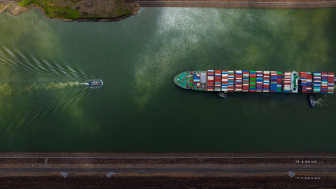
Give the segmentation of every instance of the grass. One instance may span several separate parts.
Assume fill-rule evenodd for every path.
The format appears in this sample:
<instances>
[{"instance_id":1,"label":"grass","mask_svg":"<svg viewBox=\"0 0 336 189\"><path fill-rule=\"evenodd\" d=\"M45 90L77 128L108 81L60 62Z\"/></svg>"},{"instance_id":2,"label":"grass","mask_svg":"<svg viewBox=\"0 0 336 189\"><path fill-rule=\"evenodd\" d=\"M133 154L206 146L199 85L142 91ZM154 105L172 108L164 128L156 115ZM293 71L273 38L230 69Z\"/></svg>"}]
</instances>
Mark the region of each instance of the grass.
<instances>
[{"instance_id":1,"label":"grass","mask_svg":"<svg viewBox=\"0 0 336 189\"><path fill-rule=\"evenodd\" d=\"M130 12L130 10L124 8L120 8L116 10L116 13L120 16L128 15Z\"/></svg>"},{"instance_id":2,"label":"grass","mask_svg":"<svg viewBox=\"0 0 336 189\"><path fill-rule=\"evenodd\" d=\"M61 7L54 4L49 0L24 0L17 3L22 7L32 4L35 4L41 7L45 12L48 17L53 18L63 18L67 19L76 20L79 16L80 14L78 10L74 10L69 7L70 6Z\"/></svg>"}]
</instances>

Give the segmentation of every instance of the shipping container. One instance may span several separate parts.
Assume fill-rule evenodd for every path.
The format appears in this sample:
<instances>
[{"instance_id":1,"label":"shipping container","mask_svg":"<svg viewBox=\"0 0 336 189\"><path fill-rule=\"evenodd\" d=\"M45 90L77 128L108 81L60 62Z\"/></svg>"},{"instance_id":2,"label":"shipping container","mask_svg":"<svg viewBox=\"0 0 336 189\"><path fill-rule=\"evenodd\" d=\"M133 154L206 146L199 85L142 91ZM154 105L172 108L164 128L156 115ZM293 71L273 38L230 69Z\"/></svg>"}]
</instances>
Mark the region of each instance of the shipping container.
<instances>
[{"instance_id":1,"label":"shipping container","mask_svg":"<svg viewBox=\"0 0 336 189\"><path fill-rule=\"evenodd\" d=\"M222 70L222 91L223 91L227 92L228 90L228 70Z\"/></svg>"},{"instance_id":2,"label":"shipping container","mask_svg":"<svg viewBox=\"0 0 336 189\"><path fill-rule=\"evenodd\" d=\"M256 71L250 71L250 77L249 88L249 92L256 92Z\"/></svg>"},{"instance_id":3,"label":"shipping container","mask_svg":"<svg viewBox=\"0 0 336 189\"><path fill-rule=\"evenodd\" d=\"M291 76L292 72L284 72L283 85L283 92L286 93L291 93Z\"/></svg>"},{"instance_id":4,"label":"shipping container","mask_svg":"<svg viewBox=\"0 0 336 189\"><path fill-rule=\"evenodd\" d=\"M263 92L270 92L270 71L264 71L263 74Z\"/></svg>"},{"instance_id":5,"label":"shipping container","mask_svg":"<svg viewBox=\"0 0 336 189\"><path fill-rule=\"evenodd\" d=\"M215 70L215 91L221 91L221 79L222 81L221 74L221 70Z\"/></svg>"},{"instance_id":6,"label":"shipping container","mask_svg":"<svg viewBox=\"0 0 336 189\"><path fill-rule=\"evenodd\" d=\"M319 72L314 72L313 75L313 93L321 93L321 73Z\"/></svg>"},{"instance_id":7,"label":"shipping container","mask_svg":"<svg viewBox=\"0 0 336 189\"><path fill-rule=\"evenodd\" d=\"M271 71L270 84L270 92L277 92L277 72L275 71Z\"/></svg>"},{"instance_id":8,"label":"shipping container","mask_svg":"<svg viewBox=\"0 0 336 189\"><path fill-rule=\"evenodd\" d=\"M328 92L326 93L334 93L334 77L335 77L333 72L329 72L328 75Z\"/></svg>"},{"instance_id":9,"label":"shipping container","mask_svg":"<svg viewBox=\"0 0 336 189\"><path fill-rule=\"evenodd\" d=\"M214 70L208 70L207 73L207 91L214 91Z\"/></svg>"},{"instance_id":10,"label":"shipping container","mask_svg":"<svg viewBox=\"0 0 336 189\"><path fill-rule=\"evenodd\" d=\"M256 74L257 74L256 79L256 84L257 84L256 88L256 92L262 92L263 90L263 72L261 71L257 71Z\"/></svg>"},{"instance_id":11,"label":"shipping container","mask_svg":"<svg viewBox=\"0 0 336 189\"><path fill-rule=\"evenodd\" d=\"M237 92L241 92L242 90L242 71L240 70L236 70L235 73L235 91Z\"/></svg>"},{"instance_id":12,"label":"shipping container","mask_svg":"<svg viewBox=\"0 0 336 189\"><path fill-rule=\"evenodd\" d=\"M234 78L235 76L234 71L228 71L228 90L229 92L233 92L234 90Z\"/></svg>"},{"instance_id":13,"label":"shipping container","mask_svg":"<svg viewBox=\"0 0 336 189\"><path fill-rule=\"evenodd\" d=\"M242 91L244 92L248 92L249 90L249 71L243 71L243 82L242 80L243 84L243 88Z\"/></svg>"}]
</instances>

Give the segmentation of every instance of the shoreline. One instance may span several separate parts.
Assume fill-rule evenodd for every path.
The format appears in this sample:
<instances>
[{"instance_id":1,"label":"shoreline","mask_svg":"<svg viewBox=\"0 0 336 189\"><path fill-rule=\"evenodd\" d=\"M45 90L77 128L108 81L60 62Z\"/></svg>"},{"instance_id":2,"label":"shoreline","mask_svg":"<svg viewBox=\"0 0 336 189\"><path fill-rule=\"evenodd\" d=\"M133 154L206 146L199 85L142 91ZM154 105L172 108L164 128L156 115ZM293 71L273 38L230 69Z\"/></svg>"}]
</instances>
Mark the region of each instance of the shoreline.
<instances>
[{"instance_id":1,"label":"shoreline","mask_svg":"<svg viewBox=\"0 0 336 189\"><path fill-rule=\"evenodd\" d=\"M83 157L87 158L98 157L105 157L128 158L139 158L137 157L146 158L148 157L153 158L153 157L160 158L168 158L172 157L177 158L223 158L261 158L259 157L268 158L302 158L306 157L311 158L311 157L318 158L336 158L336 152L274 152L251 152L241 153L237 152L219 153L210 153L205 152L195 153L137 153L129 153L107 152L0 152L0 158L14 158L23 157L21 158L30 157L35 157L39 158L50 157Z\"/></svg>"},{"instance_id":2,"label":"shoreline","mask_svg":"<svg viewBox=\"0 0 336 189\"><path fill-rule=\"evenodd\" d=\"M43 163L47 161L52 164L60 165L61 164L141 164L179 164L177 165L186 164L215 164L219 165L230 164L242 164L246 165L265 164L309 164L314 165L321 164L325 165L326 164L336 165L336 153L67 153L41 152L37 153L3 152L0 155L0 164L10 164L15 165L20 164Z\"/></svg>"},{"instance_id":3,"label":"shoreline","mask_svg":"<svg viewBox=\"0 0 336 189\"><path fill-rule=\"evenodd\" d=\"M254 2L250 1L242 2L238 0L234 2L232 1L228 1L224 0L220 1L183 1L173 1L175 0L169 1L154 0L152 1L139 0L134 2L140 5L140 7L204 7L211 8L209 7L226 8L327 8L336 7L336 1L314 1L316 2L308 1L298 1L290 2L292 1L284 2L273 2L272 0L263 2L257 2L259 1Z\"/></svg>"},{"instance_id":4,"label":"shoreline","mask_svg":"<svg viewBox=\"0 0 336 189\"><path fill-rule=\"evenodd\" d=\"M314 8L329 8L336 7L336 1L332 1L326 0L327 1L311 0L285 0L280 2L275 0L211 0L185 0L181 1L173 0L149 0L151 1L143 0L126 0L125 2L127 6L133 7L133 11L128 14L117 17L113 17L101 15L91 16L80 16L74 20L73 19L63 18L63 16L49 17L45 10L40 6L34 3L26 6L22 7L15 2L10 3L6 2L0 2L0 14L6 11L15 16L30 10L32 7L36 7L43 12L46 18L53 19L60 19L66 22L70 22L74 21L81 22L115 22L120 21L134 15L137 15L137 11L142 7L181 7L216 8L271 8L281 8L305 8L309 9Z\"/></svg>"}]
</instances>

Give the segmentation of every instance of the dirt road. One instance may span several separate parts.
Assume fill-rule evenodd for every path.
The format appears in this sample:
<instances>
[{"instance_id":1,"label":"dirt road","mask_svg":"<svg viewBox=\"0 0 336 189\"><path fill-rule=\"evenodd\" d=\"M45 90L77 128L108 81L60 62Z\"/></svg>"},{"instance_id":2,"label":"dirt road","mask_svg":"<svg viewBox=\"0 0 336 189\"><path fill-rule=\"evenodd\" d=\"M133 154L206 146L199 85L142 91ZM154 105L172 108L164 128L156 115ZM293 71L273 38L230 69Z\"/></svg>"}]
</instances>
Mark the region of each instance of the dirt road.
<instances>
[{"instance_id":1,"label":"dirt road","mask_svg":"<svg viewBox=\"0 0 336 189\"><path fill-rule=\"evenodd\" d=\"M282 174L283 175L289 172L298 172L302 174L307 173L314 176L323 175L332 175L336 173L336 167L317 167L313 168L303 167L289 167L285 168L279 167L267 167L239 168L235 167L231 168L224 168L220 169L212 168L163 168L124 168L115 169L107 168L45 168L33 167L31 168L0 168L0 174L5 175L8 173L14 174L20 174L33 173L37 173L43 175L50 173L58 173L64 172L76 174L79 173L87 173L91 174L102 173L107 174L108 172L112 172L116 175L123 175L129 173L136 174L149 175L156 175L168 173L172 173L201 175L208 175L212 174L223 175L228 173L231 174L244 174L249 173L255 175L261 174L266 175Z\"/></svg>"}]
</instances>

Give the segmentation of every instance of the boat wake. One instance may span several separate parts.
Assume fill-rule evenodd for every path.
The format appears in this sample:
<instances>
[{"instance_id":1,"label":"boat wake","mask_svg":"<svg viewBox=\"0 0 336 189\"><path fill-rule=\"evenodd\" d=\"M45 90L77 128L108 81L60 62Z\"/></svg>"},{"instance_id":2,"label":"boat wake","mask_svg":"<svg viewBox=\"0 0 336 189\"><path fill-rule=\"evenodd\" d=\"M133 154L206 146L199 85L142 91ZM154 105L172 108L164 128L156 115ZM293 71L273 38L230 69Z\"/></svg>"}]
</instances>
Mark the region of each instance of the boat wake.
<instances>
[{"instance_id":1,"label":"boat wake","mask_svg":"<svg viewBox=\"0 0 336 189\"><path fill-rule=\"evenodd\" d=\"M330 96L326 94L327 95L325 95L317 100L316 102L317 106L321 107L322 106L327 106L332 105L332 101L328 98L330 98Z\"/></svg>"},{"instance_id":2,"label":"boat wake","mask_svg":"<svg viewBox=\"0 0 336 189\"><path fill-rule=\"evenodd\" d=\"M43 119L52 114L58 111L65 110L76 109L76 111L70 111L75 114L79 112L76 108L80 102L92 92L94 91L89 87L87 82L36 82L32 83L24 82L0 82L0 114L2 115L0 119L0 131L8 127L12 127L20 125L29 125L40 119ZM1 125L6 125L6 127L1 127Z\"/></svg>"},{"instance_id":3,"label":"boat wake","mask_svg":"<svg viewBox=\"0 0 336 189\"><path fill-rule=\"evenodd\" d=\"M0 82L0 97L2 93L3 94L8 94L12 93L19 94L26 92L39 91L43 91L54 90L63 89L74 88L84 86L89 86L89 83L85 82L79 82L77 81L71 82L26 82L6 81L8 82Z\"/></svg>"}]
</instances>

